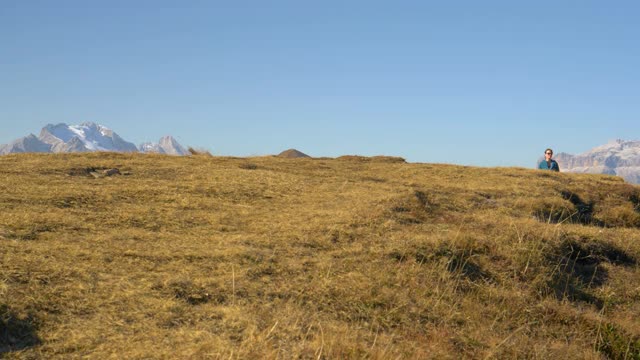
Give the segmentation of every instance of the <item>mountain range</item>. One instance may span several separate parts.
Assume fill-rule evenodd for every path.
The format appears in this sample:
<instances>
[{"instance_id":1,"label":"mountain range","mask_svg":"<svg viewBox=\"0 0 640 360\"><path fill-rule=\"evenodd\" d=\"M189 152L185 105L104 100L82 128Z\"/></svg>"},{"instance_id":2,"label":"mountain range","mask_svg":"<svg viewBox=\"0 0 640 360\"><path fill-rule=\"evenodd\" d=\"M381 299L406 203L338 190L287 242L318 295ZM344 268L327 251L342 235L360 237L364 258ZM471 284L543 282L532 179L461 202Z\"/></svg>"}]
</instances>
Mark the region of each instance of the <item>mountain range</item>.
<instances>
[{"instance_id":1,"label":"mountain range","mask_svg":"<svg viewBox=\"0 0 640 360\"><path fill-rule=\"evenodd\" d=\"M162 137L157 143L146 142L138 146L125 140L112 130L104 126L91 122L85 122L79 125L68 125L63 123L55 124L49 124L43 128L37 137L33 134L17 139L7 145L0 145L0 155L15 153L35 152L54 153L86 152L101 151L128 152L158 153L172 155L189 155L188 151L171 136Z\"/></svg>"},{"instance_id":2,"label":"mountain range","mask_svg":"<svg viewBox=\"0 0 640 360\"><path fill-rule=\"evenodd\" d=\"M607 174L620 176L630 183L640 184L640 141L627 141L618 139L601 146L596 147L584 153L577 155L573 155L565 153L560 153L555 156L555 160L559 163L561 171L580 173Z\"/></svg>"}]
</instances>

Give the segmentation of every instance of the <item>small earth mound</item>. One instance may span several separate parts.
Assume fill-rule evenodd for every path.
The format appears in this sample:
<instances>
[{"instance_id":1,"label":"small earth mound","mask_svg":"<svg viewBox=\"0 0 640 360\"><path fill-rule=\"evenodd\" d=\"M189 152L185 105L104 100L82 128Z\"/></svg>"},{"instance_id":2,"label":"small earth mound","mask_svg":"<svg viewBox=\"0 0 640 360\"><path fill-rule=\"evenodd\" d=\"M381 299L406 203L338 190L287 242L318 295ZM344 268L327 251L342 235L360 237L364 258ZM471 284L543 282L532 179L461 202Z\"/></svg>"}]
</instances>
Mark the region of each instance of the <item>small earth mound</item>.
<instances>
[{"instance_id":1,"label":"small earth mound","mask_svg":"<svg viewBox=\"0 0 640 360\"><path fill-rule=\"evenodd\" d=\"M284 158L310 158L310 156L299 151L295 149L290 149L280 153L277 157Z\"/></svg>"}]
</instances>

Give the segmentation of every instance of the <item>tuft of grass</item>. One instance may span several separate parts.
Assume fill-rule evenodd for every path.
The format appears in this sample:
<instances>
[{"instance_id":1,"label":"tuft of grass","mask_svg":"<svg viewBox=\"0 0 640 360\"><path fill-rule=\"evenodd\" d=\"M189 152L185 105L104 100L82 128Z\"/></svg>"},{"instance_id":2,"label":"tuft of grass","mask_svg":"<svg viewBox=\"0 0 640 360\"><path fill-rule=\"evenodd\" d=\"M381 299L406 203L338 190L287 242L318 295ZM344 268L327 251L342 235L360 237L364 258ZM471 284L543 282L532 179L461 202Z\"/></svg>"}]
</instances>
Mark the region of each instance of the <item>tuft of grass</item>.
<instances>
[{"instance_id":1,"label":"tuft of grass","mask_svg":"<svg viewBox=\"0 0 640 360\"><path fill-rule=\"evenodd\" d=\"M632 359L636 360L640 359L640 337L633 338L627 334L624 330L620 330L616 325L610 323L606 323L599 329L598 334L597 350L601 352L611 359Z\"/></svg>"},{"instance_id":2,"label":"tuft of grass","mask_svg":"<svg viewBox=\"0 0 640 360\"><path fill-rule=\"evenodd\" d=\"M598 218L605 226L612 227L633 227L637 228L640 227L640 214L633 204L629 203L620 205L608 207L606 207L600 210L598 214Z\"/></svg>"},{"instance_id":3,"label":"tuft of grass","mask_svg":"<svg viewBox=\"0 0 640 360\"><path fill-rule=\"evenodd\" d=\"M258 165L257 165L253 163L244 163L239 165L239 168L247 170L254 170L258 169Z\"/></svg>"}]
</instances>

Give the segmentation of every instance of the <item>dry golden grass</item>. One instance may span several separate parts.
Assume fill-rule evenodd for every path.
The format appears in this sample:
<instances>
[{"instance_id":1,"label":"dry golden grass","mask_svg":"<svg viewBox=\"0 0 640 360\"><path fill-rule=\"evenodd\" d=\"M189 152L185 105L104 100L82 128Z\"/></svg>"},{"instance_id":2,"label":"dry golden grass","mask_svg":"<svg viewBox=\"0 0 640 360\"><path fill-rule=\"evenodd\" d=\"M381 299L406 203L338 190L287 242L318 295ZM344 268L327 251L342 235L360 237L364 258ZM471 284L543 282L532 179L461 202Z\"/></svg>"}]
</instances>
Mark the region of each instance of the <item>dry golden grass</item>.
<instances>
[{"instance_id":1,"label":"dry golden grass","mask_svg":"<svg viewBox=\"0 0 640 360\"><path fill-rule=\"evenodd\" d=\"M402 159L350 157L335 159L224 158L208 156L173 157L157 155L89 153L0 156L0 357L61 359L76 358L241 358L583 358L640 358L640 189L614 177L554 173L515 168L486 168L404 163ZM93 179L85 169L115 168L126 174Z\"/></svg>"}]
</instances>

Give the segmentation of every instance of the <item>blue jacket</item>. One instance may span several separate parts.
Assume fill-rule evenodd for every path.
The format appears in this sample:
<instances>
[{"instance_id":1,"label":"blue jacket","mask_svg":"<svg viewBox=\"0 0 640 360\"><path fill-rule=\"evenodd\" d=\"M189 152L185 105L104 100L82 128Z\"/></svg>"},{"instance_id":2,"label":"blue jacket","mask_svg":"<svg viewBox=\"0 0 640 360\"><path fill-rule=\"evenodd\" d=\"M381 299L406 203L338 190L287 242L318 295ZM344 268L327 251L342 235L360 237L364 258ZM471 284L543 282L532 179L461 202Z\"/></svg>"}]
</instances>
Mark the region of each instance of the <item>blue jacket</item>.
<instances>
[{"instance_id":1,"label":"blue jacket","mask_svg":"<svg viewBox=\"0 0 640 360\"><path fill-rule=\"evenodd\" d=\"M538 169L549 170L559 172L559 166L558 164L554 159L550 160L550 165L548 164L546 160L542 160L539 164Z\"/></svg>"}]
</instances>

